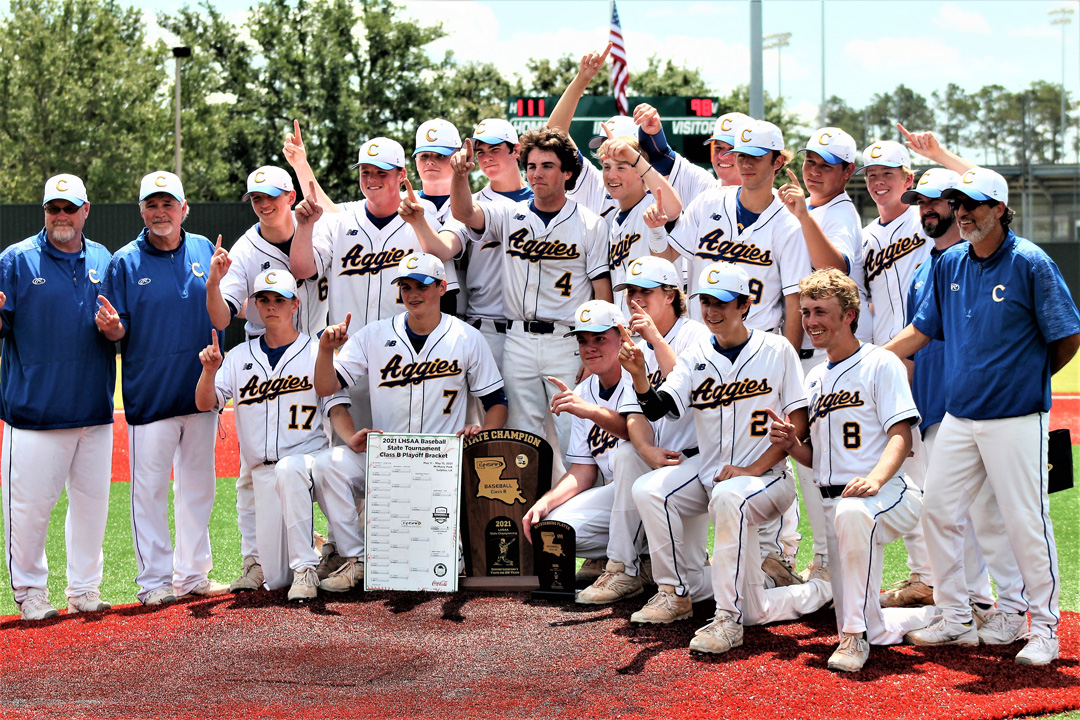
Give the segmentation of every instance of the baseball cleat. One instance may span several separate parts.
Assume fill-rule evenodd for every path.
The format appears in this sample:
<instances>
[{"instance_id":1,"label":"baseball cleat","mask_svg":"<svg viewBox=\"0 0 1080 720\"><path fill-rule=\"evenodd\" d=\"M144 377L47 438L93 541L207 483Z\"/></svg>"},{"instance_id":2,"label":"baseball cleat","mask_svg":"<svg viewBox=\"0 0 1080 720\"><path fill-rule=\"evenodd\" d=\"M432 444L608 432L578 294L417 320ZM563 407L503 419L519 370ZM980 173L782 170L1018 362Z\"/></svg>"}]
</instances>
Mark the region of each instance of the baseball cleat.
<instances>
[{"instance_id":1,"label":"baseball cleat","mask_svg":"<svg viewBox=\"0 0 1080 720\"><path fill-rule=\"evenodd\" d=\"M92 612L105 611L111 609L112 605L105 601L101 600L99 591L89 591L85 593L74 597L68 598L68 610L69 614L84 612Z\"/></svg>"},{"instance_id":2,"label":"baseball cleat","mask_svg":"<svg viewBox=\"0 0 1080 720\"><path fill-rule=\"evenodd\" d=\"M818 578L825 580L826 582L830 582L830 577L827 562L825 556L816 553L810 565L803 571L799 574L805 583L811 579Z\"/></svg>"},{"instance_id":3,"label":"baseball cleat","mask_svg":"<svg viewBox=\"0 0 1080 720\"><path fill-rule=\"evenodd\" d=\"M767 577L772 579L774 583L771 587L784 587L799 584L806 582L799 574L795 573L794 569L776 552L770 552L762 562L761 568Z\"/></svg>"},{"instance_id":4,"label":"baseball cleat","mask_svg":"<svg viewBox=\"0 0 1080 720\"><path fill-rule=\"evenodd\" d=\"M300 602L313 599L317 596L320 583L318 579L316 571L313 567L305 567L295 573L293 581L288 594L288 601Z\"/></svg>"},{"instance_id":5,"label":"baseball cleat","mask_svg":"<svg viewBox=\"0 0 1080 720\"><path fill-rule=\"evenodd\" d=\"M1059 657L1059 642L1057 638L1049 638L1041 636L1034 636L1029 633L1024 636L1028 639L1028 644L1015 656L1015 663L1022 665L1040 666L1046 665Z\"/></svg>"},{"instance_id":6,"label":"baseball cleat","mask_svg":"<svg viewBox=\"0 0 1080 720\"><path fill-rule=\"evenodd\" d=\"M347 559L337 553L336 546L332 543L327 542L322 547L321 558L316 570L318 576L320 580L326 579L344 565Z\"/></svg>"},{"instance_id":7,"label":"baseball cleat","mask_svg":"<svg viewBox=\"0 0 1080 720\"><path fill-rule=\"evenodd\" d=\"M205 579L177 598L182 599L193 597L208 597L221 595L231 592L230 586L207 579Z\"/></svg>"},{"instance_id":8,"label":"baseball cleat","mask_svg":"<svg viewBox=\"0 0 1080 720\"><path fill-rule=\"evenodd\" d=\"M643 584L639 576L631 576L624 572L625 568L623 563L609 560L603 574L592 584L578 593L575 599L576 603L586 605L597 604L597 605L614 603L620 600L638 595L642 592Z\"/></svg>"},{"instance_id":9,"label":"baseball cleat","mask_svg":"<svg viewBox=\"0 0 1080 720\"><path fill-rule=\"evenodd\" d=\"M1008 613L994 608L988 611L983 612L984 622L977 632L980 643L987 645L1004 645L1013 643L1022 638L1028 632L1027 613Z\"/></svg>"},{"instance_id":10,"label":"baseball cleat","mask_svg":"<svg viewBox=\"0 0 1080 720\"><path fill-rule=\"evenodd\" d=\"M643 586L655 585L652 574L652 570L651 555L643 555L639 558L638 567L638 576L641 580Z\"/></svg>"},{"instance_id":11,"label":"baseball cleat","mask_svg":"<svg viewBox=\"0 0 1080 720\"><path fill-rule=\"evenodd\" d=\"M231 592L237 592L262 589L264 578L263 570L255 557L251 556L246 556L243 560L243 564L240 577L233 581L229 587Z\"/></svg>"},{"instance_id":12,"label":"baseball cleat","mask_svg":"<svg viewBox=\"0 0 1080 720\"><path fill-rule=\"evenodd\" d=\"M631 616L630 622L637 624L665 624L688 618L692 615L692 601L689 595L681 597L674 594L674 587L670 585L658 585L658 591L642 608Z\"/></svg>"},{"instance_id":13,"label":"baseball cleat","mask_svg":"<svg viewBox=\"0 0 1080 720\"><path fill-rule=\"evenodd\" d=\"M319 582L319 588L324 591L335 592L346 592L362 582L364 575L365 564L356 558L343 558L343 562L331 575Z\"/></svg>"},{"instance_id":14,"label":"baseball cleat","mask_svg":"<svg viewBox=\"0 0 1080 720\"><path fill-rule=\"evenodd\" d=\"M177 603L177 599L171 587L163 586L149 592L141 601L144 606L153 607Z\"/></svg>"},{"instance_id":15,"label":"baseball cleat","mask_svg":"<svg viewBox=\"0 0 1080 720\"><path fill-rule=\"evenodd\" d=\"M916 607L934 604L933 588L922 582L918 574L912 573L909 578L900 581L879 594L879 600L881 607Z\"/></svg>"},{"instance_id":16,"label":"baseball cleat","mask_svg":"<svg viewBox=\"0 0 1080 720\"><path fill-rule=\"evenodd\" d=\"M838 648L830 657L827 665L830 670L846 672L859 672L864 666L869 656L869 644L862 633L843 633Z\"/></svg>"},{"instance_id":17,"label":"baseball cleat","mask_svg":"<svg viewBox=\"0 0 1080 720\"><path fill-rule=\"evenodd\" d=\"M593 582L603 574L607 561L606 557L599 559L586 559L576 574L575 579L576 582Z\"/></svg>"},{"instance_id":18,"label":"baseball cleat","mask_svg":"<svg viewBox=\"0 0 1080 720\"><path fill-rule=\"evenodd\" d=\"M35 621L49 618L58 617L59 613L48 601L45 595L36 594L29 596L19 604L22 619L28 621Z\"/></svg>"},{"instance_id":19,"label":"baseball cleat","mask_svg":"<svg viewBox=\"0 0 1080 720\"><path fill-rule=\"evenodd\" d=\"M966 623L954 623L946 621L944 617L939 615L934 617L930 624L925 628L908 632L905 636L905 640L913 645L926 646L958 645L965 646L976 646L980 643L978 633L973 620Z\"/></svg>"},{"instance_id":20,"label":"baseball cleat","mask_svg":"<svg viewBox=\"0 0 1080 720\"><path fill-rule=\"evenodd\" d=\"M694 652L713 654L720 654L743 644L743 626L735 621L730 613L726 611L717 611L716 615L709 624L697 630L689 645L689 649Z\"/></svg>"}]
</instances>

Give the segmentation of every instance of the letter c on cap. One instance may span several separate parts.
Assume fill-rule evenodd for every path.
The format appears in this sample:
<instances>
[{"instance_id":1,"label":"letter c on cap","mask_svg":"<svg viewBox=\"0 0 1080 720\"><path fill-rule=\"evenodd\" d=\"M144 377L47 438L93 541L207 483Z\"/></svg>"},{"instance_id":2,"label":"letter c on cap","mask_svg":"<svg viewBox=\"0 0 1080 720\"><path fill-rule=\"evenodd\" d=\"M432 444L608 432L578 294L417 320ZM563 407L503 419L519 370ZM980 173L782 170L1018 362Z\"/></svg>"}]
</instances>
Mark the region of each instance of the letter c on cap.
<instances>
[{"instance_id":1,"label":"letter c on cap","mask_svg":"<svg viewBox=\"0 0 1080 720\"><path fill-rule=\"evenodd\" d=\"M418 266L418 257L414 255L409 257L406 261L406 267L409 269L416 269Z\"/></svg>"},{"instance_id":2,"label":"letter c on cap","mask_svg":"<svg viewBox=\"0 0 1080 720\"><path fill-rule=\"evenodd\" d=\"M973 182L974 170L969 170L963 175L962 180L965 183L969 184Z\"/></svg>"},{"instance_id":3,"label":"letter c on cap","mask_svg":"<svg viewBox=\"0 0 1080 720\"><path fill-rule=\"evenodd\" d=\"M266 283L271 284L276 284L276 271L271 271L266 274L265 279Z\"/></svg>"},{"instance_id":4,"label":"letter c on cap","mask_svg":"<svg viewBox=\"0 0 1080 720\"><path fill-rule=\"evenodd\" d=\"M68 187L66 179L59 179L56 184L56 190L63 192L67 191Z\"/></svg>"},{"instance_id":5,"label":"letter c on cap","mask_svg":"<svg viewBox=\"0 0 1080 720\"><path fill-rule=\"evenodd\" d=\"M591 318L591 309L586 308L581 311L579 316L580 322L585 323L589 322Z\"/></svg>"},{"instance_id":6,"label":"letter c on cap","mask_svg":"<svg viewBox=\"0 0 1080 720\"><path fill-rule=\"evenodd\" d=\"M880 145L876 145L871 148L870 157L876 159L881 157L883 153L882 149Z\"/></svg>"},{"instance_id":7,"label":"letter c on cap","mask_svg":"<svg viewBox=\"0 0 1080 720\"><path fill-rule=\"evenodd\" d=\"M265 178L265 173L261 170L256 172L253 178L256 183L260 183L264 182Z\"/></svg>"},{"instance_id":8,"label":"letter c on cap","mask_svg":"<svg viewBox=\"0 0 1080 720\"><path fill-rule=\"evenodd\" d=\"M378 144L374 143L370 143L368 147L367 152L368 155L373 157L378 155Z\"/></svg>"},{"instance_id":9,"label":"letter c on cap","mask_svg":"<svg viewBox=\"0 0 1080 720\"><path fill-rule=\"evenodd\" d=\"M750 132L750 128L744 128L740 135L741 142L750 142L751 138L746 136Z\"/></svg>"},{"instance_id":10,"label":"letter c on cap","mask_svg":"<svg viewBox=\"0 0 1080 720\"><path fill-rule=\"evenodd\" d=\"M715 284L718 282L715 276L718 274L718 270L710 270L707 276L707 282L710 284Z\"/></svg>"},{"instance_id":11,"label":"letter c on cap","mask_svg":"<svg viewBox=\"0 0 1080 720\"><path fill-rule=\"evenodd\" d=\"M831 140L832 134L827 132L822 132L819 137L819 144L824 145L822 146L828 145Z\"/></svg>"},{"instance_id":12,"label":"letter c on cap","mask_svg":"<svg viewBox=\"0 0 1080 720\"><path fill-rule=\"evenodd\" d=\"M634 262L631 266L631 275L638 275L642 274L641 265L642 267L642 262L639 260Z\"/></svg>"},{"instance_id":13,"label":"letter c on cap","mask_svg":"<svg viewBox=\"0 0 1080 720\"><path fill-rule=\"evenodd\" d=\"M429 141L433 142L437 140L437 136L433 137L436 132L435 128L429 128L425 134L425 138Z\"/></svg>"},{"instance_id":14,"label":"letter c on cap","mask_svg":"<svg viewBox=\"0 0 1080 720\"><path fill-rule=\"evenodd\" d=\"M720 129L725 132L731 129L731 118L725 118L721 120Z\"/></svg>"},{"instance_id":15,"label":"letter c on cap","mask_svg":"<svg viewBox=\"0 0 1080 720\"><path fill-rule=\"evenodd\" d=\"M162 175L160 175L155 178L155 185L159 187L167 187L167 179Z\"/></svg>"}]
</instances>

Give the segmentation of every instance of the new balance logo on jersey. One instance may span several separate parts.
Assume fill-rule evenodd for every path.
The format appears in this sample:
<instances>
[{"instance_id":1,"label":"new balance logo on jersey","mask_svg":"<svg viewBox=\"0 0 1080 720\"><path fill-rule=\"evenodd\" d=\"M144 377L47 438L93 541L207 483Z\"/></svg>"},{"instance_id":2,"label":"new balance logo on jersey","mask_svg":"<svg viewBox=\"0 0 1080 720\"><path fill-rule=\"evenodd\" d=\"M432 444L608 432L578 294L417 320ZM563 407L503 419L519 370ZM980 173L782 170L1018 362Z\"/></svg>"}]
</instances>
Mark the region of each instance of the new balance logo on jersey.
<instances>
[{"instance_id":1,"label":"new balance logo on jersey","mask_svg":"<svg viewBox=\"0 0 1080 720\"><path fill-rule=\"evenodd\" d=\"M388 340L385 345L384 347L395 347L398 341L394 340Z\"/></svg>"},{"instance_id":2,"label":"new balance logo on jersey","mask_svg":"<svg viewBox=\"0 0 1080 720\"><path fill-rule=\"evenodd\" d=\"M567 245L557 240L552 241L529 239L529 230L524 228L510 234L507 254L513 257L518 257L532 263L548 260L576 259L580 257L576 243Z\"/></svg>"},{"instance_id":3,"label":"new balance logo on jersey","mask_svg":"<svg viewBox=\"0 0 1080 720\"><path fill-rule=\"evenodd\" d=\"M395 269L405 256L412 253L413 249L401 249L397 248L371 253L363 253L363 244L356 244L341 259L341 269L340 276L364 275L376 275L387 269Z\"/></svg>"},{"instance_id":4,"label":"new balance logo on jersey","mask_svg":"<svg viewBox=\"0 0 1080 720\"><path fill-rule=\"evenodd\" d=\"M254 375L240 388L239 395L240 399L238 404L243 405L256 404L272 400L287 394L312 390L313 386L308 376L297 377L292 375L264 381L260 381L259 375Z\"/></svg>"},{"instance_id":5,"label":"new balance logo on jersey","mask_svg":"<svg viewBox=\"0 0 1080 720\"><path fill-rule=\"evenodd\" d=\"M145 286L151 283L151 278L146 277L139 279L137 284L140 286Z\"/></svg>"},{"instance_id":6,"label":"new balance logo on jersey","mask_svg":"<svg viewBox=\"0 0 1080 720\"><path fill-rule=\"evenodd\" d=\"M349 229L346 234L349 236L354 236L358 235L359 231L356 229Z\"/></svg>"},{"instance_id":7,"label":"new balance logo on jersey","mask_svg":"<svg viewBox=\"0 0 1080 720\"><path fill-rule=\"evenodd\" d=\"M702 371L706 369L706 364L704 363L700 363L696 365L696 370L698 371Z\"/></svg>"},{"instance_id":8,"label":"new balance logo on jersey","mask_svg":"<svg viewBox=\"0 0 1080 720\"><path fill-rule=\"evenodd\" d=\"M618 439L598 426L594 424L591 428L587 436L587 441L590 453L594 458L603 454L608 450L614 448L618 443Z\"/></svg>"},{"instance_id":9,"label":"new balance logo on jersey","mask_svg":"<svg viewBox=\"0 0 1080 720\"><path fill-rule=\"evenodd\" d=\"M459 359L455 359L451 362L441 359L426 360L418 363L414 362L402 364L403 357L399 354L395 354L381 370L382 381L378 387L401 387L411 385L418 385L426 381L462 375Z\"/></svg>"},{"instance_id":10,"label":"new balance logo on jersey","mask_svg":"<svg viewBox=\"0 0 1080 720\"><path fill-rule=\"evenodd\" d=\"M746 379L730 383L717 382L712 377L705 379L691 394L691 407L701 410L711 409L723 406L728 406L737 401L769 394L773 391L766 377L760 380Z\"/></svg>"},{"instance_id":11,"label":"new balance logo on jersey","mask_svg":"<svg viewBox=\"0 0 1080 720\"><path fill-rule=\"evenodd\" d=\"M619 267L627 260L631 253L633 247L636 242L641 239L640 233L632 233L624 236L620 239L610 245L609 258L609 264L612 269Z\"/></svg>"},{"instance_id":12,"label":"new balance logo on jersey","mask_svg":"<svg viewBox=\"0 0 1080 720\"><path fill-rule=\"evenodd\" d=\"M243 370L248 370L252 369L253 365L252 363L245 363L243 367Z\"/></svg>"},{"instance_id":13,"label":"new balance logo on jersey","mask_svg":"<svg viewBox=\"0 0 1080 720\"><path fill-rule=\"evenodd\" d=\"M517 214L514 216L515 220L525 220L526 216L523 214Z\"/></svg>"},{"instance_id":14,"label":"new balance logo on jersey","mask_svg":"<svg viewBox=\"0 0 1080 720\"><path fill-rule=\"evenodd\" d=\"M716 229L699 239L699 249L696 254L697 257L711 261L723 261L760 266L772 266L771 250L762 251L757 245L721 239L725 234L722 229Z\"/></svg>"},{"instance_id":15,"label":"new balance logo on jersey","mask_svg":"<svg viewBox=\"0 0 1080 720\"><path fill-rule=\"evenodd\" d=\"M719 221L723 220L721 215L717 213L713 213L710 218L714 221Z\"/></svg>"},{"instance_id":16,"label":"new balance logo on jersey","mask_svg":"<svg viewBox=\"0 0 1080 720\"><path fill-rule=\"evenodd\" d=\"M960 286L956 283L952 283L950 286L950 290L954 292L958 291L960 290Z\"/></svg>"},{"instance_id":17,"label":"new balance logo on jersey","mask_svg":"<svg viewBox=\"0 0 1080 720\"><path fill-rule=\"evenodd\" d=\"M260 269L264 271L269 269L271 265L269 262L263 262Z\"/></svg>"},{"instance_id":18,"label":"new balance logo on jersey","mask_svg":"<svg viewBox=\"0 0 1080 720\"><path fill-rule=\"evenodd\" d=\"M860 391L850 392L846 390L842 390L822 395L815 395L811 400L808 408L810 424L834 411L848 408L864 406L860 396Z\"/></svg>"},{"instance_id":19,"label":"new balance logo on jersey","mask_svg":"<svg viewBox=\"0 0 1080 720\"><path fill-rule=\"evenodd\" d=\"M916 234L911 237L901 239L893 243L876 253L872 249L867 253L864 265L866 282L870 282L883 272L893 267L897 261L917 250L925 245L925 239Z\"/></svg>"}]
</instances>

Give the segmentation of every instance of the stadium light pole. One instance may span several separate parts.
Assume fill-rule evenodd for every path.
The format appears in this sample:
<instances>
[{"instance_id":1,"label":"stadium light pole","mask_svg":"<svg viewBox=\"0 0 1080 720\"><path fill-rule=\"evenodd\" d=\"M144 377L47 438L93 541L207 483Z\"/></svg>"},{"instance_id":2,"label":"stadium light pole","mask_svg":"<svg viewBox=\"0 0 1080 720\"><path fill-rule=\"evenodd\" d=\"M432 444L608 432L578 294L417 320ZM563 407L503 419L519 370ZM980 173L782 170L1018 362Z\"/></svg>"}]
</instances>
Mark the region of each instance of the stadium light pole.
<instances>
[{"instance_id":1,"label":"stadium light pole","mask_svg":"<svg viewBox=\"0 0 1080 720\"><path fill-rule=\"evenodd\" d=\"M825 127L827 123L825 71L826 70L825 57L825 0L821 0L820 7L820 12L821 30L820 34L821 48L821 67L820 71L821 77L820 120L820 126Z\"/></svg>"},{"instance_id":2,"label":"stadium light pole","mask_svg":"<svg viewBox=\"0 0 1080 720\"><path fill-rule=\"evenodd\" d=\"M777 49L778 73L778 99L782 106L783 102L782 87L781 57L782 49L789 46L792 33L787 32L783 33L777 33L764 36L763 50Z\"/></svg>"},{"instance_id":3,"label":"stadium light pole","mask_svg":"<svg viewBox=\"0 0 1080 720\"><path fill-rule=\"evenodd\" d=\"M1066 26L1072 22L1071 16L1075 11L1070 7L1048 10L1052 25L1060 25L1062 30L1062 41L1061 50L1062 62L1061 97L1061 152L1060 159L1064 159L1066 151L1066 121L1065 60Z\"/></svg>"},{"instance_id":4,"label":"stadium light pole","mask_svg":"<svg viewBox=\"0 0 1080 720\"><path fill-rule=\"evenodd\" d=\"M174 46L172 52L175 62L175 85L174 89L175 121L175 174L182 179L181 124L181 60L191 56L191 48L184 46Z\"/></svg>"},{"instance_id":5,"label":"stadium light pole","mask_svg":"<svg viewBox=\"0 0 1080 720\"><path fill-rule=\"evenodd\" d=\"M751 0L750 5L750 80L749 115L756 119L764 119L764 109L762 63L762 0Z\"/></svg>"}]
</instances>

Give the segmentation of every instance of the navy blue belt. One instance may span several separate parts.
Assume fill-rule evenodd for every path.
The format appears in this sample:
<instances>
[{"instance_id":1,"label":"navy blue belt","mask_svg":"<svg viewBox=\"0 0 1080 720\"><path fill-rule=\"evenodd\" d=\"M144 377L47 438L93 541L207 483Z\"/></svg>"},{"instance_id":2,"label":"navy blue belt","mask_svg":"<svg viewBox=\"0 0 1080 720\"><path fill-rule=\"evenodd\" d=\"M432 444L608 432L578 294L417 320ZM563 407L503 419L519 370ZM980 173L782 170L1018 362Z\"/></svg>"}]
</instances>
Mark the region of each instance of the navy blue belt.
<instances>
[{"instance_id":1,"label":"navy blue belt","mask_svg":"<svg viewBox=\"0 0 1080 720\"><path fill-rule=\"evenodd\" d=\"M497 333L505 334L510 324L508 321L502 320L491 320L492 323ZM475 320L466 321L471 325L478 330L481 329L483 323L483 319L473 319Z\"/></svg>"},{"instance_id":2,"label":"navy blue belt","mask_svg":"<svg viewBox=\"0 0 1080 720\"><path fill-rule=\"evenodd\" d=\"M828 486L823 486L819 487L820 492L822 499L836 498L841 496L846 486L847 485L830 485Z\"/></svg>"},{"instance_id":3,"label":"navy blue belt","mask_svg":"<svg viewBox=\"0 0 1080 720\"><path fill-rule=\"evenodd\" d=\"M550 322L542 321L534 321L527 320L523 321L507 321L507 328L513 328L516 323L520 323L526 332L537 334L552 334L555 330L555 324Z\"/></svg>"}]
</instances>

